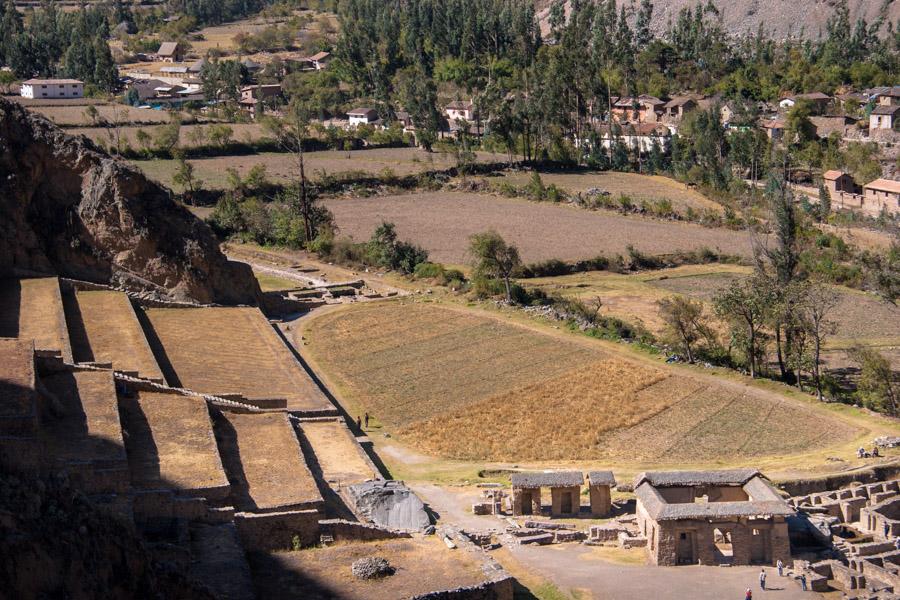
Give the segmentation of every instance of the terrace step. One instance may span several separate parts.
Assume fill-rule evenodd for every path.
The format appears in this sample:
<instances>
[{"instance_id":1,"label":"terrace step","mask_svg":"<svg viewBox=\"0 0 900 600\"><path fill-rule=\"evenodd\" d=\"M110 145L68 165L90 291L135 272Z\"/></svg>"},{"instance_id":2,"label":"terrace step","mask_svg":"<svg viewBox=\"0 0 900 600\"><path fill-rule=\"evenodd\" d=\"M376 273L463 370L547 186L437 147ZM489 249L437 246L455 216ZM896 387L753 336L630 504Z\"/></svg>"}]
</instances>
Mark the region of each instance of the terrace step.
<instances>
[{"instance_id":1,"label":"terrace step","mask_svg":"<svg viewBox=\"0 0 900 600\"><path fill-rule=\"evenodd\" d=\"M262 513L309 509L319 509L324 502L303 454L294 430L286 412L275 412L243 414L213 409L213 414L216 437L232 490L231 497L237 510L244 512Z\"/></svg>"},{"instance_id":2,"label":"terrace step","mask_svg":"<svg viewBox=\"0 0 900 600\"><path fill-rule=\"evenodd\" d=\"M28 341L33 341L35 349L40 353L58 354L65 362L72 362L73 356L67 328L59 280L54 277L25 279L0 279L0 337L17 338Z\"/></svg>"},{"instance_id":3,"label":"terrace step","mask_svg":"<svg viewBox=\"0 0 900 600\"><path fill-rule=\"evenodd\" d=\"M234 523L225 523L220 525L194 524L190 526L190 537L191 559L190 571L193 576L210 588L216 597L225 600L241 600L254 598L255 594L249 565L239 540Z\"/></svg>"}]
</instances>

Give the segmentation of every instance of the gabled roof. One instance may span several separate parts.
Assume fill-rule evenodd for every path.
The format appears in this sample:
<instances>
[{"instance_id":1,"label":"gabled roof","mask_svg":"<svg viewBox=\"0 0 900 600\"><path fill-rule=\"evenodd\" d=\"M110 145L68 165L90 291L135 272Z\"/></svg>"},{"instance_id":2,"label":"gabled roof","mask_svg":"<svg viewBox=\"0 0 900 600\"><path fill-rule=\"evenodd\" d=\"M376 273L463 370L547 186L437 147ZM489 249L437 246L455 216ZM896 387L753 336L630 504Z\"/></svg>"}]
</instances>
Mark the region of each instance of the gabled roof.
<instances>
[{"instance_id":1,"label":"gabled roof","mask_svg":"<svg viewBox=\"0 0 900 600\"><path fill-rule=\"evenodd\" d=\"M767 120L762 120L761 127L765 129L783 129L785 126L785 121L780 119L771 119Z\"/></svg>"},{"instance_id":2,"label":"gabled roof","mask_svg":"<svg viewBox=\"0 0 900 600\"><path fill-rule=\"evenodd\" d=\"M581 472L575 471L559 471L557 472L524 472L511 474L511 482L513 487L529 488L546 487L570 487L583 485L583 476Z\"/></svg>"},{"instance_id":3,"label":"gabled roof","mask_svg":"<svg viewBox=\"0 0 900 600\"><path fill-rule=\"evenodd\" d=\"M842 176L846 175L848 174L844 172L839 170L829 170L823 173L823 179L831 181L836 180Z\"/></svg>"},{"instance_id":4,"label":"gabled roof","mask_svg":"<svg viewBox=\"0 0 900 600\"><path fill-rule=\"evenodd\" d=\"M606 471L592 471L588 472L587 477L591 486L602 485L615 486L616 482L613 472L608 470Z\"/></svg>"},{"instance_id":5,"label":"gabled roof","mask_svg":"<svg viewBox=\"0 0 900 600\"><path fill-rule=\"evenodd\" d=\"M761 475L757 469L740 469L699 471L667 471L645 472L639 474L634 481L635 488L646 482L655 487L688 487L705 485L728 486L743 486L751 479Z\"/></svg>"},{"instance_id":6,"label":"gabled roof","mask_svg":"<svg viewBox=\"0 0 900 600\"><path fill-rule=\"evenodd\" d=\"M309 57L308 56L308 60L313 61L321 61L331 56L330 52L322 51Z\"/></svg>"},{"instance_id":7,"label":"gabled roof","mask_svg":"<svg viewBox=\"0 0 900 600\"><path fill-rule=\"evenodd\" d=\"M200 73L207 62L205 58L202 58L197 61L193 63L188 67L188 71L195 73Z\"/></svg>"},{"instance_id":8,"label":"gabled roof","mask_svg":"<svg viewBox=\"0 0 900 600\"><path fill-rule=\"evenodd\" d=\"M367 107L360 107L347 112L347 116L368 116L373 113L378 113L375 109Z\"/></svg>"},{"instance_id":9,"label":"gabled roof","mask_svg":"<svg viewBox=\"0 0 900 600\"><path fill-rule=\"evenodd\" d=\"M178 42L162 42L156 54L160 56L172 56L176 54L178 49Z\"/></svg>"},{"instance_id":10,"label":"gabled roof","mask_svg":"<svg viewBox=\"0 0 900 600\"><path fill-rule=\"evenodd\" d=\"M656 97L645 94L643 94L638 97L638 101L642 103L651 104L649 105L657 106L666 104L664 101Z\"/></svg>"},{"instance_id":11,"label":"gabled roof","mask_svg":"<svg viewBox=\"0 0 900 600\"><path fill-rule=\"evenodd\" d=\"M879 178L869 183L864 185L864 189L869 189L894 193L900 193L900 182L883 178Z\"/></svg>"},{"instance_id":12,"label":"gabled roof","mask_svg":"<svg viewBox=\"0 0 900 600\"><path fill-rule=\"evenodd\" d=\"M900 109L900 105L890 105L892 106L884 105L879 105L872 110L871 114L882 115L894 115Z\"/></svg>"},{"instance_id":13,"label":"gabled roof","mask_svg":"<svg viewBox=\"0 0 900 600\"><path fill-rule=\"evenodd\" d=\"M673 97L669 102L665 103L665 108L672 108L685 105L689 103L695 103L696 105L696 101L693 97L687 96Z\"/></svg>"},{"instance_id":14,"label":"gabled roof","mask_svg":"<svg viewBox=\"0 0 900 600\"><path fill-rule=\"evenodd\" d=\"M455 100L447 104L446 109L457 110L465 110L469 111L474 109L474 105L471 101Z\"/></svg>"}]
</instances>

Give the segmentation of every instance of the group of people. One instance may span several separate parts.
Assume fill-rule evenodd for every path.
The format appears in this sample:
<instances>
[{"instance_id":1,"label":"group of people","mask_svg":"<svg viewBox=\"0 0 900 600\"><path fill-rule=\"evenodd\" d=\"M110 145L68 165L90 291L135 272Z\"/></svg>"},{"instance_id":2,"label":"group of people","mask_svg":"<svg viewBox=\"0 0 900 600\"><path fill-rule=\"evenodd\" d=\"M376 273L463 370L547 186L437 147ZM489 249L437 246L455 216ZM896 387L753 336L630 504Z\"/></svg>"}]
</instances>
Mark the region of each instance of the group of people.
<instances>
[{"instance_id":1,"label":"group of people","mask_svg":"<svg viewBox=\"0 0 900 600\"><path fill-rule=\"evenodd\" d=\"M367 431L369 427L370 416L368 412L365 412L364 418L365 428ZM359 430L363 430L363 421L358 414L356 421L356 425Z\"/></svg>"},{"instance_id":2,"label":"group of people","mask_svg":"<svg viewBox=\"0 0 900 600\"><path fill-rule=\"evenodd\" d=\"M762 568L759 577L760 590L766 590L766 584L767 574L765 568ZM802 591L807 591L807 579L805 573L800 573L799 580ZM784 565L783 561L779 559L776 563L779 578L784 576ZM747 588L745 596L745 600L752 600L752 592L751 588Z\"/></svg>"},{"instance_id":3,"label":"group of people","mask_svg":"<svg viewBox=\"0 0 900 600\"><path fill-rule=\"evenodd\" d=\"M873 446L871 453L867 451L864 447L860 447L857 452L857 458L861 459L864 458L876 458L880 457L878 446Z\"/></svg>"}]
</instances>

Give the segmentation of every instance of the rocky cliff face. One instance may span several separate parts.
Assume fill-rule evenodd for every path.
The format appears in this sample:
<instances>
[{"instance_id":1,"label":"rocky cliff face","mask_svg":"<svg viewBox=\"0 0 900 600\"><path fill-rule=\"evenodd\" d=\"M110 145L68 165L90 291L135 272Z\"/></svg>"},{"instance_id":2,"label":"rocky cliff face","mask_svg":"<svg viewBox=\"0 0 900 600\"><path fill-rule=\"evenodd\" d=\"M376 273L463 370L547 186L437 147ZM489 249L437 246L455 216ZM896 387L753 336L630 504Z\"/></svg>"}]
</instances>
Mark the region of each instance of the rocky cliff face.
<instances>
[{"instance_id":1,"label":"rocky cliff face","mask_svg":"<svg viewBox=\"0 0 900 600\"><path fill-rule=\"evenodd\" d=\"M255 304L260 290L248 265L227 261L209 227L173 201L170 191L147 179L138 169L107 155L86 138L70 136L44 118L23 109L19 104L0 99L0 275L38 273L52 274L119 287L160 299L206 303Z\"/></svg>"}]
</instances>

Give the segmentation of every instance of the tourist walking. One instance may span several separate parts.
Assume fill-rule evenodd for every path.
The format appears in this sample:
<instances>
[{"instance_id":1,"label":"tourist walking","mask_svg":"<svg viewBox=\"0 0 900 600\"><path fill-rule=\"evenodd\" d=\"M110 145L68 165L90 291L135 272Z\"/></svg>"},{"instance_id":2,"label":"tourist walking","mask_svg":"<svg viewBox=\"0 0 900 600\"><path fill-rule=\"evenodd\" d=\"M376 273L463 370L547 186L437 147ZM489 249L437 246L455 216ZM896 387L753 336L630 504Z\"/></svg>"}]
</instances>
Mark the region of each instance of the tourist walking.
<instances>
[{"instance_id":1,"label":"tourist walking","mask_svg":"<svg viewBox=\"0 0 900 600\"><path fill-rule=\"evenodd\" d=\"M364 419L365 425L365 427L368 431L369 425L370 417L368 412L365 412Z\"/></svg>"},{"instance_id":2,"label":"tourist walking","mask_svg":"<svg viewBox=\"0 0 900 600\"><path fill-rule=\"evenodd\" d=\"M362 430L362 424L360 416L358 414L356 421L356 425L358 430Z\"/></svg>"},{"instance_id":3,"label":"tourist walking","mask_svg":"<svg viewBox=\"0 0 900 600\"><path fill-rule=\"evenodd\" d=\"M779 559L776 564L777 569L779 577L783 577L783 564L782 560Z\"/></svg>"},{"instance_id":4,"label":"tourist walking","mask_svg":"<svg viewBox=\"0 0 900 600\"><path fill-rule=\"evenodd\" d=\"M746 591L745 596L745 600L752 600L752 592L750 588L749 587Z\"/></svg>"},{"instance_id":5,"label":"tourist walking","mask_svg":"<svg viewBox=\"0 0 900 600\"><path fill-rule=\"evenodd\" d=\"M807 591L807 579L805 573L802 573L800 577L800 582L802 591Z\"/></svg>"},{"instance_id":6,"label":"tourist walking","mask_svg":"<svg viewBox=\"0 0 900 600\"><path fill-rule=\"evenodd\" d=\"M763 568L760 573L759 578L760 588L765 591L766 577L766 572L764 568Z\"/></svg>"}]
</instances>

